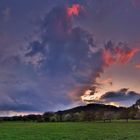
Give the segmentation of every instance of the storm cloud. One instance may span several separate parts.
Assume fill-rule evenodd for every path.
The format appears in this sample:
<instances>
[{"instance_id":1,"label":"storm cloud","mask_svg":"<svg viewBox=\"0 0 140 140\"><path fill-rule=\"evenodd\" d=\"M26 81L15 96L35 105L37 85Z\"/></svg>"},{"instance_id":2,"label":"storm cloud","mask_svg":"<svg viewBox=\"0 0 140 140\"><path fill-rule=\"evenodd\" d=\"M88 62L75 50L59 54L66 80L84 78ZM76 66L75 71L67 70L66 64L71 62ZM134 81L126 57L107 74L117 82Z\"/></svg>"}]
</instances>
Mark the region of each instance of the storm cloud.
<instances>
[{"instance_id":1,"label":"storm cloud","mask_svg":"<svg viewBox=\"0 0 140 140\"><path fill-rule=\"evenodd\" d=\"M69 89L79 88L80 90L86 88L84 87L88 87L94 83L95 78L98 77L103 70L103 66L102 68L104 62L102 58L102 52L101 48L98 47L94 41L92 34L85 30L81 27L80 26L76 27L73 26L73 15L69 15L67 11L67 7L57 7L53 9L47 14L42 22L41 29L42 30L41 39L38 41L31 42L29 48L29 52L26 53L26 57L30 57L31 63L31 64L35 65L33 64L39 65L39 69L38 70L47 77L49 82L49 79L54 80L51 86L52 87L60 87L59 91L63 92L62 91L61 86L62 84L67 89L67 93L64 94L69 94ZM36 63L34 63L34 56L37 56L37 54L41 54L42 55L42 59ZM79 94L78 96L82 95L84 93L76 93ZM55 82L59 79L59 83ZM68 83L65 81L69 81Z\"/></svg>"},{"instance_id":2,"label":"storm cloud","mask_svg":"<svg viewBox=\"0 0 140 140\"><path fill-rule=\"evenodd\" d=\"M126 101L128 103L132 102L130 103L136 103L134 102L140 98L140 93L138 93L134 91L128 91L130 90L126 88L122 88L124 89L120 89L119 91L113 91L107 92L103 95L100 97L100 101L101 100L107 103L114 102L122 104L124 103L125 105Z\"/></svg>"},{"instance_id":3,"label":"storm cloud","mask_svg":"<svg viewBox=\"0 0 140 140\"><path fill-rule=\"evenodd\" d=\"M90 90L89 94L86 95L91 103L94 98L94 93L98 94L98 88L106 84L111 86L115 83L112 77L97 80L96 79L101 77L105 70L115 65L124 65L131 64L134 56L139 53L139 49L129 44L129 39L139 38L139 31L136 27L139 28L139 15L138 8L133 6L140 2L134 1L110 0L106 1L92 0L71 1L60 1L56 0L52 1L40 1L20 2L16 0L12 6L8 0L5 1L1 3L0 9L1 13L6 7L10 8L4 12L11 17L9 21L0 23L0 92L0 109L3 113L5 111L30 111L41 111L66 109L83 103L81 100L81 96L85 95L86 91ZM136 92L121 91L121 96L119 97L115 94L112 100L120 101L124 101L126 97L128 98ZM106 93L101 101L106 99L109 103L111 99L105 97ZM37 25L28 20L38 20ZM137 63L133 64L139 64L139 57L137 58ZM3 15L0 15L0 19L3 19ZM37 30L33 31L35 27ZM127 22L129 24L123 24ZM29 38L25 40L24 38Z\"/></svg>"},{"instance_id":4,"label":"storm cloud","mask_svg":"<svg viewBox=\"0 0 140 140\"><path fill-rule=\"evenodd\" d=\"M80 101L81 96L85 93L86 90L90 89L94 89L94 92L96 92L96 78L100 76L101 73L103 73L104 69L115 63L125 64L140 50L136 48L129 48L128 44L122 42L118 43L113 43L112 41L108 41L106 44L101 47L95 42L92 34L81 27L74 25L73 20L77 16L73 15L69 15L67 5L62 7L54 7L51 11L47 13L43 20L42 19L41 28L40 39L35 41L31 42L28 48L27 52L25 56L30 59L30 63L37 68L37 72L38 70L42 75L46 77L46 88L49 84L48 90L48 94L55 95L55 90L57 87L57 91L60 91L59 96L56 97L58 102L60 97L64 100L68 97L75 100ZM80 11L76 14L80 16ZM35 59L36 56L39 59ZM70 99L68 99L70 103Z\"/></svg>"}]
</instances>

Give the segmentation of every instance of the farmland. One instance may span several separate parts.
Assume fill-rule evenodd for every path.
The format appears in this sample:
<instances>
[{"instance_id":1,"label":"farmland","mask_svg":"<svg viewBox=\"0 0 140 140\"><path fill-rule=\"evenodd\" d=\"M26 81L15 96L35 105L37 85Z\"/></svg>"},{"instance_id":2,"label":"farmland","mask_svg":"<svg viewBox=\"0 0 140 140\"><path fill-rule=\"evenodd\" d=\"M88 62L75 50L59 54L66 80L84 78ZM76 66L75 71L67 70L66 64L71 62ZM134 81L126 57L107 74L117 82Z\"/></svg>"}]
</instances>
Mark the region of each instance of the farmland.
<instances>
[{"instance_id":1,"label":"farmland","mask_svg":"<svg viewBox=\"0 0 140 140\"><path fill-rule=\"evenodd\" d=\"M124 122L120 122L116 121L118 122L107 123L99 122L60 122L62 123L56 122L52 123L48 123L42 122L44 123L28 122L1 122L0 125L0 140L139 140L140 138L140 131L139 133L140 127L140 122L132 121L128 123Z\"/></svg>"}]
</instances>

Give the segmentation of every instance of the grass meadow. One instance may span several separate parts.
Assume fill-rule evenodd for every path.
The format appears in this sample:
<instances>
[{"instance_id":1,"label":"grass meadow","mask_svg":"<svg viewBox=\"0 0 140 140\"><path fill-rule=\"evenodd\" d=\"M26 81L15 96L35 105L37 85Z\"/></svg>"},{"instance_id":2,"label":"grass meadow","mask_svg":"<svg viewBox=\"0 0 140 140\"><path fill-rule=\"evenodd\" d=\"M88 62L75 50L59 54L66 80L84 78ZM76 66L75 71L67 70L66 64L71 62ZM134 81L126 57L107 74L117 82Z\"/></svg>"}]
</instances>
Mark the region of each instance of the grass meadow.
<instances>
[{"instance_id":1,"label":"grass meadow","mask_svg":"<svg viewBox=\"0 0 140 140\"><path fill-rule=\"evenodd\" d=\"M0 140L140 140L140 122L132 121L128 123L124 122L123 122L101 123L103 122L75 122L51 123L45 123L25 122L26 123L20 122L1 122L0 125Z\"/></svg>"}]
</instances>

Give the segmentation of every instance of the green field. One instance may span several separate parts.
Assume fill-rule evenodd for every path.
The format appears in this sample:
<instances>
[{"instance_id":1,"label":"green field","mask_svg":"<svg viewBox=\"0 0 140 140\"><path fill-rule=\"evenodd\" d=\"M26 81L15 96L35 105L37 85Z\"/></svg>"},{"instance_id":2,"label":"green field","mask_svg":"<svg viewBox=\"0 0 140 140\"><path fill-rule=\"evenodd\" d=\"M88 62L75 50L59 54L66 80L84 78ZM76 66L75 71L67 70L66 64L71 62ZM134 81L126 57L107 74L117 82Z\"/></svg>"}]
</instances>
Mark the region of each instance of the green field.
<instances>
[{"instance_id":1,"label":"green field","mask_svg":"<svg viewBox=\"0 0 140 140\"><path fill-rule=\"evenodd\" d=\"M93 123L95 122L89 123L84 122L80 123L32 123L24 122L26 123L16 122L3 122L1 123L0 124L0 140L140 140L140 122L128 122L130 123L122 122L102 123L100 122Z\"/></svg>"}]
</instances>

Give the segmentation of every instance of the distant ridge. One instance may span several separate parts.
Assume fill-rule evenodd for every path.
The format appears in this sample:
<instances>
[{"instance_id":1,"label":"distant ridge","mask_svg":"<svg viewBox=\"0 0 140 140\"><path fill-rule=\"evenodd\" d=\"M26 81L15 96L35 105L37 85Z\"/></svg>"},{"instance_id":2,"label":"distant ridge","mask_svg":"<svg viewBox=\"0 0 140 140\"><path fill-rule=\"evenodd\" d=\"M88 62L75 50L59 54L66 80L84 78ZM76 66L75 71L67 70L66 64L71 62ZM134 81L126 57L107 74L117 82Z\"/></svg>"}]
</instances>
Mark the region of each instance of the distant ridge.
<instances>
[{"instance_id":1,"label":"distant ridge","mask_svg":"<svg viewBox=\"0 0 140 140\"><path fill-rule=\"evenodd\" d=\"M68 113L74 113L84 111L94 111L92 112L97 111L120 111L126 109L125 107L117 107L112 105L98 104L88 104L84 106L80 106L65 110L61 111L57 111L56 114L58 112L65 113L63 114Z\"/></svg>"}]
</instances>

